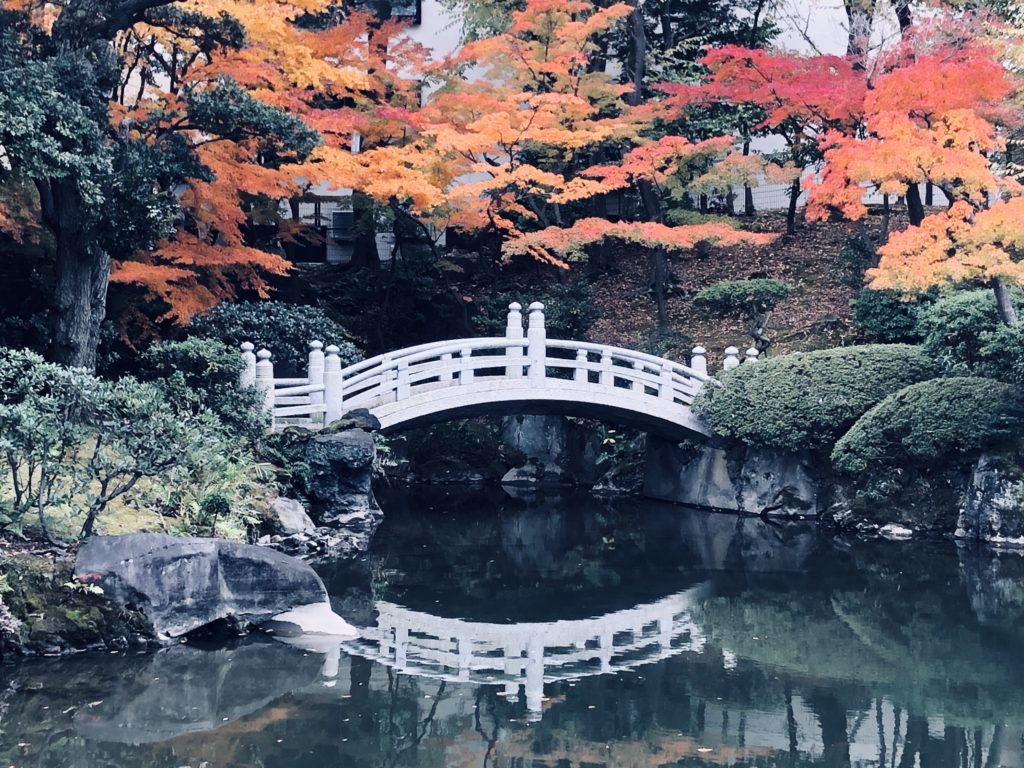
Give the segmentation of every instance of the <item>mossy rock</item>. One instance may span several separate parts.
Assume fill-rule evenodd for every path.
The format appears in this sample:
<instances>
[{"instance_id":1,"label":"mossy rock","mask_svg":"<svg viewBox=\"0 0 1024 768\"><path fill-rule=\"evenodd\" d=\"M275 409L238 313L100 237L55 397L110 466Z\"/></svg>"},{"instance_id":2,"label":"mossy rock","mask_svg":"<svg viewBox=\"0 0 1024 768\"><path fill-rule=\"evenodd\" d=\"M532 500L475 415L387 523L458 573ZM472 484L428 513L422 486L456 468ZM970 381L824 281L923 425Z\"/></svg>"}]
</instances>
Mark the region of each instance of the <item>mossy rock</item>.
<instances>
[{"instance_id":1,"label":"mossy rock","mask_svg":"<svg viewBox=\"0 0 1024 768\"><path fill-rule=\"evenodd\" d=\"M355 409L345 414L339 419L334 421L327 425L321 430L319 434L334 434L353 429L358 429L373 432L377 431L382 427L379 419L366 409Z\"/></svg>"},{"instance_id":2,"label":"mossy rock","mask_svg":"<svg viewBox=\"0 0 1024 768\"><path fill-rule=\"evenodd\" d=\"M91 592L78 585L73 576L73 561L70 557L54 560L44 557L21 555L7 559L3 570L9 590L2 597L3 603L19 626L0 627L0 661L8 661L16 657L58 653L97 648L124 648L131 642L146 644L155 638L152 627L141 613L116 606L100 593Z\"/></svg>"}]
</instances>

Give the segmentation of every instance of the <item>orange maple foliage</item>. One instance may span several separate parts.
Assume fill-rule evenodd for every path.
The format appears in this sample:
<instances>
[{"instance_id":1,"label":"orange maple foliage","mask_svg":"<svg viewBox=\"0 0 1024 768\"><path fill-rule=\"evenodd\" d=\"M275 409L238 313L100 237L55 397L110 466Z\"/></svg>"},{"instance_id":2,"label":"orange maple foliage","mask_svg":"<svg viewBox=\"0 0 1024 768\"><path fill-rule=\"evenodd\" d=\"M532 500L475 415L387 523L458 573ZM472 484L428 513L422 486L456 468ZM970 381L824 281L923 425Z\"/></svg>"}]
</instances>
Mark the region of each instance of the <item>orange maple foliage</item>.
<instances>
[{"instance_id":1,"label":"orange maple foliage","mask_svg":"<svg viewBox=\"0 0 1024 768\"><path fill-rule=\"evenodd\" d=\"M794 235L796 205L800 190L798 181L804 170L820 159L820 138L835 129L857 127L862 110L866 82L852 58L834 56L804 56L731 45L708 51L701 61L708 73L699 84L662 84L659 88L667 94L661 108L680 115L692 115L711 105L724 105L747 112L750 125L737 124L738 138L747 141L753 136L766 135L783 138L787 150L766 155L737 153L701 179L694 187L705 193L730 189L734 185L757 186L764 181L790 184L790 209L787 219L787 230Z\"/></svg>"},{"instance_id":2,"label":"orange maple foliage","mask_svg":"<svg viewBox=\"0 0 1024 768\"><path fill-rule=\"evenodd\" d=\"M210 174L176 193L185 215L180 226L154 249L117 263L111 280L141 287L165 307L161 319L179 322L243 290L266 296L268 275L284 274L289 266L278 254L250 247L245 236L249 222L278 220L282 202L324 188L359 190L377 203L425 221L488 232L503 240L506 255L525 253L563 267L586 244L606 237L668 249L688 248L699 242L760 242L766 238L715 225L672 227L652 222L608 222L579 216L607 195L641 183L652 185L658 194L673 198L765 172L757 160L735 154L733 137L694 142L679 136L648 139L656 112L625 103L628 88L590 65L598 40L633 11L626 2L600 7L591 0L527 0L506 33L466 45L443 62L430 63L425 50L406 37L401 26L366 13L349 13L342 23L320 29L296 24L298 17L333 10L333 0L181 0L174 9L238 22L243 45L203 41L154 16L127 29L115 43L124 70L111 111L114 129L157 147L172 135L185 138ZM186 121L188 99L218 87L229 77L259 102L287 111L319 135L320 143L307 158L276 157L264 151L260 136L211 137ZM39 2L38 24L45 24L47 3ZM357 133L362 151L350 151ZM432 89L423 104L424 82Z\"/></svg>"},{"instance_id":3,"label":"orange maple foliage","mask_svg":"<svg viewBox=\"0 0 1024 768\"><path fill-rule=\"evenodd\" d=\"M301 197L315 186L359 189L383 202L400 197L421 212L438 206L447 177L434 166L425 168L416 154L401 147L409 131L408 118L419 104L419 76L427 57L425 49L409 40L398 23L378 21L372 14L353 12L342 23L322 29L305 29L295 23L297 16L325 12L333 7L329 0L291 0L287 2L253 2L242 0L186 0L175 7L212 17L222 16L240 22L246 40L242 49L203 47L164 26L137 25L125 33L120 44L126 63L119 103L114 105L115 120L127 126L146 125L144 138L157 143L182 112L184 94L211 88L227 75L257 99L298 117L321 136L321 144L306 161L266 163L256 138L212 142L199 131L184 130L213 179L192 181L179 197L187 222L156 249L115 265L112 281L142 286L153 297L161 299L168 309L161 318L179 322L243 290L265 297L269 289L265 276L285 273L289 265L280 255L246 245L245 228L255 210L262 209L261 218L274 220L282 200ZM368 152L353 156L350 147L357 132ZM173 77L152 77L157 67L173 72ZM147 120L154 115L167 115L166 121Z\"/></svg>"},{"instance_id":4,"label":"orange maple foliage","mask_svg":"<svg viewBox=\"0 0 1024 768\"><path fill-rule=\"evenodd\" d=\"M740 230L719 222L672 227L656 222L612 222L606 219L584 218L567 227L551 227L522 235L506 243L505 252L509 255L530 254L539 260L558 263L563 259L570 261L583 259L587 245L607 239L613 239L650 248L663 248L670 251L691 250L700 243L725 246L743 243L766 245L778 239L775 233L753 233Z\"/></svg>"},{"instance_id":5,"label":"orange maple foliage","mask_svg":"<svg viewBox=\"0 0 1024 768\"><path fill-rule=\"evenodd\" d=\"M608 237L656 247L684 248L721 234L714 228L674 228L651 222L609 222L593 218L573 221L596 200L645 181L661 196L682 197L688 184L727 154L736 142L729 136L696 143L678 135L652 140L646 138L655 117L651 109L628 105L623 97L630 89L590 65L590 55L597 49L596 38L629 15L631 7L623 2L602 8L586 0L530 0L513 17L509 32L469 44L432 71L443 85L419 113L417 128L430 142L425 144L449 170L443 206L451 225L469 230L488 230L502 239L505 257L525 254L560 267L583 252L583 246ZM728 237L742 240L747 234L730 230Z\"/></svg>"},{"instance_id":6,"label":"orange maple foliage","mask_svg":"<svg viewBox=\"0 0 1024 768\"><path fill-rule=\"evenodd\" d=\"M621 97L626 90L605 73L590 71L587 65L596 37L631 11L622 2L603 9L583 0L531 0L522 11L515 12L509 32L468 44L432 70L442 86L422 110L422 133L430 138L430 147L460 181L446 189L446 207L453 225L468 229L492 228L506 236L516 236L520 225L532 220L544 225L559 217L558 205L599 194L606 187L580 178L580 172L591 164L590 156L605 143L634 139L638 128Z\"/></svg>"},{"instance_id":7,"label":"orange maple foliage","mask_svg":"<svg viewBox=\"0 0 1024 768\"><path fill-rule=\"evenodd\" d=\"M997 279L1013 284L1024 285L1024 265L1016 255L1024 251L1024 198L1018 197L996 203L991 207L977 212L967 201L957 201L948 211L928 216L919 227L911 227L895 234L880 250L881 259L878 268L869 271L868 278L873 289L894 289L909 293L921 291L936 285L988 284Z\"/></svg>"},{"instance_id":8,"label":"orange maple foliage","mask_svg":"<svg viewBox=\"0 0 1024 768\"><path fill-rule=\"evenodd\" d=\"M930 182L943 190L951 200L966 200L976 207L983 207L990 195L998 190L1009 191L1016 184L999 176L989 158L1004 146L993 120L1015 118L1005 107L1016 85L990 48L972 45L905 59L878 77L864 99L862 126L853 131L832 131L823 139L825 166L819 180L809 179L808 218L825 218L833 209L852 219L867 214L863 199L866 184L885 194L903 195L908 184Z\"/></svg>"}]
</instances>

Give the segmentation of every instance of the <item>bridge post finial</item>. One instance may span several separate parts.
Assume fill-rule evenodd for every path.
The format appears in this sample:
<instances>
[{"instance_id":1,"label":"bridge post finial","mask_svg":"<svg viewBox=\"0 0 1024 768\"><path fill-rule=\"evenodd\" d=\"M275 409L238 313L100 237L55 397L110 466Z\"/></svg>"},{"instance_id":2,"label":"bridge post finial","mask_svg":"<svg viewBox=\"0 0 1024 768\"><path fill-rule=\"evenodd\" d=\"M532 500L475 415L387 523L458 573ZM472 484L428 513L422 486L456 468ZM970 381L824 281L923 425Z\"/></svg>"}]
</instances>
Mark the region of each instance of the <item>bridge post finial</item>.
<instances>
[{"instance_id":1,"label":"bridge post finial","mask_svg":"<svg viewBox=\"0 0 1024 768\"><path fill-rule=\"evenodd\" d=\"M241 344L241 348L243 359L245 364L240 376L240 385L243 387L249 387L255 385L257 359L254 353L254 344L248 341Z\"/></svg>"},{"instance_id":2,"label":"bridge post finial","mask_svg":"<svg viewBox=\"0 0 1024 768\"><path fill-rule=\"evenodd\" d=\"M529 315L527 335L527 355L529 362L529 378L532 386L541 386L546 374L546 333L544 311L544 305L540 302L532 302L529 307Z\"/></svg>"},{"instance_id":3,"label":"bridge post finial","mask_svg":"<svg viewBox=\"0 0 1024 768\"><path fill-rule=\"evenodd\" d=\"M307 371L308 384L314 386L323 386L324 382L325 357L322 342L315 340L309 343L309 349ZM323 390L309 392L310 405L320 405L324 403L325 399ZM314 420L322 420L324 414L312 414Z\"/></svg>"},{"instance_id":4,"label":"bridge post finial","mask_svg":"<svg viewBox=\"0 0 1024 768\"><path fill-rule=\"evenodd\" d=\"M326 356L324 362L324 404L326 408L324 415L324 426L328 425L332 422L340 419L343 413L343 384L339 352L339 347L331 345L326 348Z\"/></svg>"},{"instance_id":5,"label":"bridge post finial","mask_svg":"<svg viewBox=\"0 0 1024 768\"><path fill-rule=\"evenodd\" d=\"M275 403L274 384L274 368L271 358L271 353L265 349L261 349L256 355L257 361L255 365L255 385L263 395L263 409L271 417L271 432L274 428L274 407Z\"/></svg>"},{"instance_id":6,"label":"bridge post finial","mask_svg":"<svg viewBox=\"0 0 1024 768\"><path fill-rule=\"evenodd\" d=\"M690 365L689 367L696 372L705 376L708 374L707 359L707 350L702 346L698 345L692 349Z\"/></svg>"},{"instance_id":7,"label":"bridge post finial","mask_svg":"<svg viewBox=\"0 0 1024 768\"><path fill-rule=\"evenodd\" d=\"M511 342L520 342L524 337L521 309L521 305L517 302L509 303L506 328L506 339ZM516 361L521 361L524 355L524 348L519 344L510 344L505 350L506 356ZM523 364L514 362L506 367L506 376L510 378L520 378L523 374Z\"/></svg>"},{"instance_id":8,"label":"bridge post finial","mask_svg":"<svg viewBox=\"0 0 1024 768\"><path fill-rule=\"evenodd\" d=\"M739 354L738 348L734 346L729 346L724 351L723 370L730 370L740 365Z\"/></svg>"},{"instance_id":9,"label":"bridge post finial","mask_svg":"<svg viewBox=\"0 0 1024 768\"><path fill-rule=\"evenodd\" d=\"M750 363L757 362L759 358L759 351L755 347L751 347L746 350L745 355L745 362Z\"/></svg>"}]
</instances>

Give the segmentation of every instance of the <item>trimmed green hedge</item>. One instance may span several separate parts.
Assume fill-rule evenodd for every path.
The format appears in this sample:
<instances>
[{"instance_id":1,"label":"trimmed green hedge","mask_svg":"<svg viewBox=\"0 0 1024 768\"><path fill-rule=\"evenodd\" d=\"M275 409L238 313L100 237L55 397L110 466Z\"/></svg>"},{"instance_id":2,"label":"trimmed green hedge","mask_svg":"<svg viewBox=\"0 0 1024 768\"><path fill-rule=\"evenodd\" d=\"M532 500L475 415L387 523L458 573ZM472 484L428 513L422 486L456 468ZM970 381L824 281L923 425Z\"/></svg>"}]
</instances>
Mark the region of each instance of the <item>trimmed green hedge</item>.
<instances>
[{"instance_id":1,"label":"trimmed green hedge","mask_svg":"<svg viewBox=\"0 0 1024 768\"><path fill-rule=\"evenodd\" d=\"M856 474L873 467L890 466L924 466L958 456L965 456L996 444L1019 433L1023 412L1019 396L1011 385L991 379L976 377L938 378L912 385L888 396L862 416L837 443L832 453L833 464L841 473Z\"/></svg>"},{"instance_id":2,"label":"trimmed green hedge","mask_svg":"<svg viewBox=\"0 0 1024 768\"><path fill-rule=\"evenodd\" d=\"M715 433L751 444L795 450L831 448L836 440L866 411L888 395L908 385L932 378L938 373L937 368L918 347L907 345L864 345L780 356L753 363L746 363L721 376L722 386L705 386L695 402L694 410L707 421Z\"/></svg>"},{"instance_id":3,"label":"trimmed green hedge","mask_svg":"<svg viewBox=\"0 0 1024 768\"><path fill-rule=\"evenodd\" d=\"M983 361L981 338L984 334L996 332L1002 325L996 306L995 298L991 290L981 289L955 292L942 297L929 307L921 311L918 327L926 352L941 365L948 374L965 375L978 372L977 367Z\"/></svg>"}]
</instances>

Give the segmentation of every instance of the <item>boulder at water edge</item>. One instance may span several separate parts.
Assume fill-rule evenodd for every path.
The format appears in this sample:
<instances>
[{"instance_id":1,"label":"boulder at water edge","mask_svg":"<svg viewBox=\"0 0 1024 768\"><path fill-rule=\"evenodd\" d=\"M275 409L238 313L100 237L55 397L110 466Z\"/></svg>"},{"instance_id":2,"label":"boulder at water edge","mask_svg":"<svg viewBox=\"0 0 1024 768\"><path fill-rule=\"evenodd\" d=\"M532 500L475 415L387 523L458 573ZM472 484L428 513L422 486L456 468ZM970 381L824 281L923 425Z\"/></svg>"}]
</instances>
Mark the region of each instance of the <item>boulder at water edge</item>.
<instances>
[{"instance_id":1,"label":"boulder at water edge","mask_svg":"<svg viewBox=\"0 0 1024 768\"><path fill-rule=\"evenodd\" d=\"M360 429L349 429L329 434L318 434L310 439L306 446L306 458L310 471L309 493L311 498L324 508L319 518L322 524L330 525L338 518L356 512L364 513L378 510L372 491L372 479L375 450L373 435Z\"/></svg>"},{"instance_id":2,"label":"boulder at water edge","mask_svg":"<svg viewBox=\"0 0 1024 768\"><path fill-rule=\"evenodd\" d=\"M78 551L75 572L80 582L101 586L105 595L119 605L134 607L146 615L161 638L174 638L223 619L245 625L260 624L273 620L291 623L302 632L354 637L358 632L331 611L324 583L310 566L285 554L265 548L225 540L150 534L117 535L91 538Z\"/></svg>"}]
</instances>

